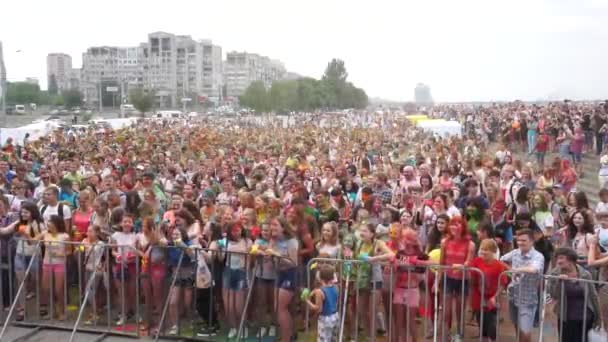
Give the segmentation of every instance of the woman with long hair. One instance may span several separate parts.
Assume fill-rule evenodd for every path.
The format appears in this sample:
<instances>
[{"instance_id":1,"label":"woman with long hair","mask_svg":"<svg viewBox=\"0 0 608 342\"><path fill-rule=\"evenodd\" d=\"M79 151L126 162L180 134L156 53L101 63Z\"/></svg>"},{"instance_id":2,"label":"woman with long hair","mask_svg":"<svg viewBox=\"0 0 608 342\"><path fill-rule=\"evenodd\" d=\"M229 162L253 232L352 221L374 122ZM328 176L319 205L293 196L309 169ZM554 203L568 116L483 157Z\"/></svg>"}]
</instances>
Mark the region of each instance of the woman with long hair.
<instances>
[{"instance_id":1,"label":"woman with long hair","mask_svg":"<svg viewBox=\"0 0 608 342\"><path fill-rule=\"evenodd\" d=\"M225 267L223 275L223 300L227 322L229 329L228 338L235 338L237 335L239 318L243 313L246 291L248 287L247 272L247 254L250 250L253 242L245 236L242 225L238 222L228 224L226 228L227 237L225 241L225 247L220 243L220 249L219 258L225 261ZM242 337L247 337L247 331L244 331Z\"/></svg>"},{"instance_id":2,"label":"woman with long hair","mask_svg":"<svg viewBox=\"0 0 608 342\"><path fill-rule=\"evenodd\" d=\"M365 224L359 229L360 239L356 247L354 255L358 259L364 262L359 265L356 285L360 293L359 315L363 320L363 326L367 331L368 335L377 333L371 330L370 321L377 319L371 316L371 305L378 305L371 301L373 297L371 293L376 292L376 297L378 301L381 297L382 281L382 274L379 262L388 261L395 255L386 245L382 240L376 238L376 227L372 224Z\"/></svg>"},{"instance_id":3,"label":"woman with long hair","mask_svg":"<svg viewBox=\"0 0 608 342\"><path fill-rule=\"evenodd\" d=\"M34 203L25 201L21 205L19 220L8 226L0 229L0 236L4 236L13 234L17 241L14 264L15 272L18 284L24 281L26 271L31 261L32 263L32 269L26 283L26 291L22 291L17 309L17 314L16 318L18 321L23 320L25 309L25 299L34 297L34 293L30 292L38 278L40 254L40 248L35 238L45 230L45 225L37 206ZM25 292L28 292L26 296Z\"/></svg>"},{"instance_id":4,"label":"woman with long hair","mask_svg":"<svg viewBox=\"0 0 608 342\"><path fill-rule=\"evenodd\" d=\"M66 263L66 256L68 253L68 247L66 244L69 240L69 236L66 232L65 221L57 215L52 215L46 225L48 230L43 232L36 237L42 240L45 246L45 252L43 260L43 268L42 291L43 296L41 301L45 304L47 304L46 300L53 296L55 307L55 312L50 313L51 320L56 315L60 321L65 320L66 314L64 304L64 291L66 271L65 267ZM48 288L54 283L53 289ZM42 308L41 311L46 311Z\"/></svg>"},{"instance_id":5,"label":"woman with long hair","mask_svg":"<svg viewBox=\"0 0 608 342\"><path fill-rule=\"evenodd\" d=\"M93 212L92 204L93 198L92 192L88 190L82 190L79 194L78 208L73 212L72 217L72 222L73 226L72 230L73 236L74 241L81 242L86 236L87 232L90 225Z\"/></svg>"},{"instance_id":6,"label":"woman with long hair","mask_svg":"<svg viewBox=\"0 0 608 342\"><path fill-rule=\"evenodd\" d=\"M278 218L270 219L271 239L269 248L265 255L281 257L278 261L278 287L279 285L276 307L280 333L280 342L290 342L294 335L294 329L292 315L289 311L289 306L293 298L297 283L298 248L299 244L295 237L295 233L291 230L289 224L283 220Z\"/></svg>"},{"instance_id":7,"label":"woman with long hair","mask_svg":"<svg viewBox=\"0 0 608 342\"><path fill-rule=\"evenodd\" d=\"M586 266L590 247L594 238L594 227L588 214L584 211L579 211L577 210L569 216L568 225L562 229L562 247L568 247L573 249L579 257L579 264Z\"/></svg>"},{"instance_id":8,"label":"woman with long hair","mask_svg":"<svg viewBox=\"0 0 608 342\"><path fill-rule=\"evenodd\" d=\"M162 299L164 295L164 282L166 275L166 248L168 241L162 235L156 226L152 218L146 216L142 223L142 231L137 235L136 246L140 256L141 262L142 285L146 304L144 323L142 330L147 331L154 323L154 316L158 315L162 307Z\"/></svg>"},{"instance_id":9,"label":"woman with long hair","mask_svg":"<svg viewBox=\"0 0 608 342\"><path fill-rule=\"evenodd\" d=\"M544 235L550 237L552 236L554 223L553 216L546 202L545 197L539 193L534 193L532 199L531 203L532 207L531 214L534 220L538 225L543 232Z\"/></svg>"},{"instance_id":10,"label":"woman with long hair","mask_svg":"<svg viewBox=\"0 0 608 342\"><path fill-rule=\"evenodd\" d=\"M445 295L443 313L445 320L445 330L443 334L449 333L451 327L453 310L456 312L456 320L458 335L463 338L464 318L462 315L462 310L467 293L468 286L467 275L463 272L462 267L467 264L473 259L475 252L475 245L471 239L465 220L459 216L455 216L449 221L448 231L448 235L441 244L441 256L440 265L451 267L444 271L440 271L440 280L439 285L442 286L442 292ZM462 296L463 292L465 297Z\"/></svg>"}]
</instances>

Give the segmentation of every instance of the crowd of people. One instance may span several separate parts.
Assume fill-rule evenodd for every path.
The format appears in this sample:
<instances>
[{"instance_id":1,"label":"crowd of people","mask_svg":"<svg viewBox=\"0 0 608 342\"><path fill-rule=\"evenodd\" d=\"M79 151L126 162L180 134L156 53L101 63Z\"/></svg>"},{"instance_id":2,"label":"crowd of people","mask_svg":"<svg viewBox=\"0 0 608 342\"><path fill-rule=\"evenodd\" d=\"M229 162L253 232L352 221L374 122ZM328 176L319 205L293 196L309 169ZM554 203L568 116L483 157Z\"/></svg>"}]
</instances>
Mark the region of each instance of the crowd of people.
<instances>
[{"instance_id":1,"label":"crowd of people","mask_svg":"<svg viewBox=\"0 0 608 342\"><path fill-rule=\"evenodd\" d=\"M589 329L608 326L608 286L595 286L593 281L608 282L608 190L598 185L600 202L592 208L584 192L576 190L584 154L601 156L608 133L608 105L565 102L541 106L517 102L480 107L436 105L427 116L460 121L464 130L460 136L441 136L419 129L403 115L384 112L302 116L286 127L271 117L261 119L141 120L124 129L58 130L40 139L4 143L0 165L0 252L3 268L0 281L4 308L13 302L15 284L25 283L14 314L17 321L32 316L27 301L38 296L40 314L47 319L66 320L66 288L88 284L81 295L89 290L86 325L104 321L102 308L112 306L116 326L135 321L143 333L177 335L184 317L202 321L195 334L205 338L220 332L220 321L231 339L241 334L278 337L282 342L295 339L307 308L315 315L318 341L336 341L342 320L344 340L390 332L393 341L418 341L438 333L442 339L465 335L465 322L478 325L484 340L496 340L501 288L507 288L509 316L522 342L531 341L533 328L543 320L557 324L562 341L581 341ZM416 322L421 315L433 323L423 332ZM139 300L142 296L141 317L134 317ZM314 291L306 290L309 273ZM238 329L244 314L248 324ZM566 281L586 278L589 282ZM254 286L250 300L246 293Z\"/></svg>"}]
</instances>

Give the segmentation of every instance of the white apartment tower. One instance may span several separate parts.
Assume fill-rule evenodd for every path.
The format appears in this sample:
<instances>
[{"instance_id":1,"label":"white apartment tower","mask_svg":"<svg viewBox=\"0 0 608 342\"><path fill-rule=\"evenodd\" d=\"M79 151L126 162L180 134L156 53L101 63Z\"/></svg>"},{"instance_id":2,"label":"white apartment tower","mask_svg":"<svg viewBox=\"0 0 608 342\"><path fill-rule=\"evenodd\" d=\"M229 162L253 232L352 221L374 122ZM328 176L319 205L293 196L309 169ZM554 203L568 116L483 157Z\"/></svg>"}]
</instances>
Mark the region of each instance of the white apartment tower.
<instances>
[{"instance_id":1,"label":"white apartment tower","mask_svg":"<svg viewBox=\"0 0 608 342\"><path fill-rule=\"evenodd\" d=\"M82 55L83 65L79 75L77 70L72 70L70 81L79 84L87 104L98 106L100 93L104 100L105 104L108 105L107 101L112 101L115 106L127 100L129 89L143 86L143 68L140 61L142 56L141 47L123 47L102 46L98 47L91 47Z\"/></svg>"},{"instance_id":2,"label":"white apartment tower","mask_svg":"<svg viewBox=\"0 0 608 342\"><path fill-rule=\"evenodd\" d=\"M267 88L271 87L273 81L284 79L286 76L286 70L284 65L279 61L273 60L268 57L252 53L242 52L228 52L224 66L225 80L228 100L235 101L241 95L242 95L252 82L258 81L262 81Z\"/></svg>"},{"instance_id":3,"label":"white apartment tower","mask_svg":"<svg viewBox=\"0 0 608 342\"><path fill-rule=\"evenodd\" d=\"M155 90L157 104L161 107L179 107L182 98L189 98L193 101L203 98L208 99L217 103L221 99L222 85L222 52L221 47L212 44L211 40L203 40L195 41L191 36L183 35L178 35L162 32L155 32L148 35L148 43L142 43L143 57L144 83L146 88Z\"/></svg>"},{"instance_id":4,"label":"white apartment tower","mask_svg":"<svg viewBox=\"0 0 608 342\"><path fill-rule=\"evenodd\" d=\"M72 57L64 53L51 53L47 55L47 72L48 84L50 84L53 76L56 82L58 91L62 92L61 91L69 89L69 85L70 73L72 69Z\"/></svg>"}]
</instances>

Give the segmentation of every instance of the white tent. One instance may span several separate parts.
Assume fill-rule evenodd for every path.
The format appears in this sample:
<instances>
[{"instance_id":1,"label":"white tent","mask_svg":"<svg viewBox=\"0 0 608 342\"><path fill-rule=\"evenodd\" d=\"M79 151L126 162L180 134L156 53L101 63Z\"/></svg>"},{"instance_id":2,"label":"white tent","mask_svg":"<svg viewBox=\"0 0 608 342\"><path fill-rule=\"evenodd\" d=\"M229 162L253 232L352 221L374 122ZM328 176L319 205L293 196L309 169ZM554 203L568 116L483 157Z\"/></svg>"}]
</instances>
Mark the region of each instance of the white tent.
<instances>
[{"instance_id":1,"label":"white tent","mask_svg":"<svg viewBox=\"0 0 608 342\"><path fill-rule=\"evenodd\" d=\"M460 136L462 133L462 126L458 121L435 120L431 121L419 121L417 125L419 127L426 131L429 131L435 134L443 137L455 135Z\"/></svg>"},{"instance_id":2,"label":"white tent","mask_svg":"<svg viewBox=\"0 0 608 342\"><path fill-rule=\"evenodd\" d=\"M45 121L41 122L35 123L19 127L13 128L0 128L0 140L3 144L8 138L12 138L15 143L22 144L24 138L27 133L30 135L29 140L35 140L39 138L49 134L54 130L59 127L58 123L54 121Z\"/></svg>"}]
</instances>

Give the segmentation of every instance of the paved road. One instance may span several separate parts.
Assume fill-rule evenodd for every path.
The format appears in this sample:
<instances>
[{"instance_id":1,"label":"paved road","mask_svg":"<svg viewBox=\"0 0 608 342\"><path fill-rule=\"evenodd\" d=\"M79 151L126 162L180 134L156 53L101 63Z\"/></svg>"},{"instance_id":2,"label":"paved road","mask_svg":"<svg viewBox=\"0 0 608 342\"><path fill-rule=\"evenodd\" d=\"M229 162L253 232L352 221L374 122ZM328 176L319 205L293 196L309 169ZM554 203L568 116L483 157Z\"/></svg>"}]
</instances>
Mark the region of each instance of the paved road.
<instances>
[{"instance_id":1,"label":"paved road","mask_svg":"<svg viewBox=\"0 0 608 342\"><path fill-rule=\"evenodd\" d=\"M21 115L0 115L0 127L5 127L10 128L22 126L29 124L36 120L43 119L48 117L48 111L38 111L38 112ZM93 114L94 117L112 118L118 118L118 111L106 111L101 114ZM60 117L68 122L71 122L73 115L66 115Z\"/></svg>"},{"instance_id":2,"label":"paved road","mask_svg":"<svg viewBox=\"0 0 608 342\"><path fill-rule=\"evenodd\" d=\"M68 342L72 332L58 330L46 329L40 330L31 336L27 336L28 332L32 333L36 330L32 328L9 326L5 334L2 339L2 342L10 342L14 341L25 342L56 342L54 341ZM108 336L104 338L103 335L99 334L77 333L74 340L76 342L93 342L102 340L105 342L132 342L136 339L125 337ZM165 342L177 340L169 340L160 338L159 341ZM147 338L142 341L152 341L152 338Z\"/></svg>"}]
</instances>

